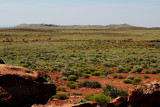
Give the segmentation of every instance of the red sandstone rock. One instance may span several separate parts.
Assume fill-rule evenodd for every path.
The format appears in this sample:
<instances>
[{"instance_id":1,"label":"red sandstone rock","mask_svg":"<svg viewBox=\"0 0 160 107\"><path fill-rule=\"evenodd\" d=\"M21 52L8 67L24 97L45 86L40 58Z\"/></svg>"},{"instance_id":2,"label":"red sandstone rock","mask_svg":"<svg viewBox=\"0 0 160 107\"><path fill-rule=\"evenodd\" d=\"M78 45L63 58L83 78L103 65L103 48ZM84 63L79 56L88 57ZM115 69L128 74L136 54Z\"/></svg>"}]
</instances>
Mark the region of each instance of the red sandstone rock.
<instances>
[{"instance_id":1,"label":"red sandstone rock","mask_svg":"<svg viewBox=\"0 0 160 107\"><path fill-rule=\"evenodd\" d=\"M1 64L0 65L0 105L1 107L16 106L29 106L33 104L45 104L48 100L51 95L55 95L56 93L56 86L53 84L51 84L47 83L45 79L43 79L43 77L36 72L31 71L22 67L16 66L12 66Z\"/></svg>"},{"instance_id":2,"label":"red sandstone rock","mask_svg":"<svg viewBox=\"0 0 160 107\"><path fill-rule=\"evenodd\" d=\"M142 85L138 85L135 89L129 90L129 92L128 101L131 106L132 107L159 107L160 105L160 82L156 81L155 81L150 84Z\"/></svg>"},{"instance_id":3,"label":"red sandstone rock","mask_svg":"<svg viewBox=\"0 0 160 107\"><path fill-rule=\"evenodd\" d=\"M92 102L90 101L88 102L79 104L73 105L68 106L69 107L97 107L97 103L96 102ZM64 107L68 107L66 106L64 106Z\"/></svg>"},{"instance_id":4,"label":"red sandstone rock","mask_svg":"<svg viewBox=\"0 0 160 107\"><path fill-rule=\"evenodd\" d=\"M107 103L106 107L159 107L160 105L160 81L155 81L150 84L147 84L139 85L135 88L133 90L133 88L128 90L129 94L129 96L127 97L117 97L117 98L113 100L108 103Z\"/></svg>"},{"instance_id":5,"label":"red sandstone rock","mask_svg":"<svg viewBox=\"0 0 160 107\"><path fill-rule=\"evenodd\" d=\"M128 105L128 101L127 103L128 97L122 97L120 96L116 98L111 101L105 105L107 106L105 107L124 107Z\"/></svg>"}]
</instances>

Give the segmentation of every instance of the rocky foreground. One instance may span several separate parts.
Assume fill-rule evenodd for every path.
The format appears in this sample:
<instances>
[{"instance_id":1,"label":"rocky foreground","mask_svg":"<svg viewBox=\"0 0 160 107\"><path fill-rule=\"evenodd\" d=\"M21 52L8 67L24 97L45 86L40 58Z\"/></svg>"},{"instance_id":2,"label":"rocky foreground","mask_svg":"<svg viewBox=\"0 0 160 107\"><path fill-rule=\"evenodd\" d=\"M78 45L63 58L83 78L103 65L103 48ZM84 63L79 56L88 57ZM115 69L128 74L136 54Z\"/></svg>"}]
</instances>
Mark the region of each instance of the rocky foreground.
<instances>
[{"instance_id":1,"label":"rocky foreground","mask_svg":"<svg viewBox=\"0 0 160 107\"><path fill-rule=\"evenodd\" d=\"M159 107L160 105L160 81L155 81L149 84L145 84L136 86L136 88L129 89L129 96L125 97L122 97L120 96L114 99L105 105L104 107ZM92 102L88 102L85 104L69 105L65 105L62 107L98 107L96 103ZM47 106L50 107L52 106Z\"/></svg>"},{"instance_id":2,"label":"rocky foreground","mask_svg":"<svg viewBox=\"0 0 160 107\"><path fill-rule=\"evenodd\" d=\"M113 100L105 106L108 107L120 107L118 106L123 107L159 107L160 105L160 81L155 81L149 84L145 84L136 86L137 87L133 89L129 89L129 96L125 97L119 97Z\"/></svg>"},{"instance_id":3,"label":"rocky foreground","mask_svg":"<svg viewBox=\"0 0 160 107\"><path fill-rule=\"evenodd\" d=\"M41 74L37 73L38 72L31 71L25 68L17 66L6 65L4 64L0 64L0 107L19 107L17 106L26 107L31 107L29 106L36 107L53 107L53 104L49 105L45 106L45 105L51 96L56 94L56 86L53 84L46 81ZM136 86L136 88L129 89L129 96L125 97L118 97L107 104L106 103L105 107L156 107L160 106L160 81L155 81L149 84L145 84ZM89 102L85 103L76 105L68 104L62 106L64 107L97 107L97 104L94 102Z\"/></svg>"},{"instance_id":4,"label":"rocky foreground","mask_svg":"<svg viewBox=\"0 0 160 107\"><path fill-rule=\"evenodd\" d=\"M55 95L56 93L56 86L53 84L49 84L41 75L36 72L30 71L29 70L22 67L17 66L13 66L2 64L0 64L0 107L12 107L14 106L29 107L34 104L44 104L47 102L51 95Z\"/></svg>"}]
</instances>

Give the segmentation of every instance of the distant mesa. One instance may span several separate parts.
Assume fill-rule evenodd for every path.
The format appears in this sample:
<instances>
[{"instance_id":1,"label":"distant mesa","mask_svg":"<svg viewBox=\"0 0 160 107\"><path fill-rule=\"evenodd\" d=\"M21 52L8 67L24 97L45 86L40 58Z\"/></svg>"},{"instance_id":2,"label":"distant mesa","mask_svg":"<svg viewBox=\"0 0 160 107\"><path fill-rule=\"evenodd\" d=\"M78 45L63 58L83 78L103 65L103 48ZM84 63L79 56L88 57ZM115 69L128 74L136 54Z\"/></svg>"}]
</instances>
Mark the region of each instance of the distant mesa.
<instances>
[{"instance_id":1,"label":"distant mesa","mask_svg":"<svg viewBox=\"0 0 160 107\"><path fill-rule=\"evenodd\" d=\"M33 28L31 27L39 28L52 27L58 27L60 25L50 24L21 24L15 27L22 28L31 28L29 27Z\"/></svg>"},{"instance_id":2,"label":"distant mesa","mask_svg":"<svg viewBox=\"0 0 160 107\"><path fill-rule=\"evenodd\" d=\"M18 28L61 28L76 29L130 29L134 28L132 29L137 28L142 28L144 27L131 26L133 25L125 24L117 24L103 25L62 25L48 24L21 24L15 27Z\"/></svg>"},{"instance_id":3,"label":"distant mesa","mask_svg":"<svg viewBox=\"0 0 160 107\"><path fill-rule=\"evenodd\" d=\"M141 27L134 26L127 24L109 24L111 25L106 25L107 28L114 29L122 29L135 28L139 28Z\"/></svg>"}]
</instances>

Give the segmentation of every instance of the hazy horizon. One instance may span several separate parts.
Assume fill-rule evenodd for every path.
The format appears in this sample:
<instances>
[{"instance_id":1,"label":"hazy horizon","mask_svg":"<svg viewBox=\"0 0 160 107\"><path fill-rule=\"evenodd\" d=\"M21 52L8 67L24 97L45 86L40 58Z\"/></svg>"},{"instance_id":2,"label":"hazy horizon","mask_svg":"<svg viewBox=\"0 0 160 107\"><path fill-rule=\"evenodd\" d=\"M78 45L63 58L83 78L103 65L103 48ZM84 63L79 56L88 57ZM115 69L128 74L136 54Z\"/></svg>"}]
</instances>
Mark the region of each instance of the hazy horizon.
<instances>
[{"instance_id":1,"label":"hazy horizon","mask_svg":"<svg viewBox=\"0 0 160 107\"><path fill-rule=\"evenodd\" d=\"M22 24L17 24L19 25L10 26L3 25L1 26L0 24L0 28L1 28L14 27ZM53 23L21 23L24 24L51 24ZM110 25L122 25L120 24L107 24ZM59 25L62 26L73 26L71 25ZM131 25L132 24L122 23L123 24ZM81 26L88 26L86 25L78 25ZM101 26L108 26L106 25L98 25ZM136 26L139 27L145 27L143 26ZM55 25L57 25L56 23ZM75 25L74 23L73 25ZM133 24L132 26L134 26ZM55 24L53 24L53 25L54 25ZM92 25L93 25L93 24L92 23Z\"/></svg>"},{"instance_id":2,"label":"hazy horizon","mask_svg":"<svg viewBox=\"0 0 160 107\"><path fill-rule=\"evenodd\" d=\"M160 0L140 0L142 1L136 0L133 1L129 0L118 0L120 1L114 0L66 0L68 1L62 0L44 0L46 1L40 0L1 0L0 3L0 11L1 15L0 26L10 27L15 26L21 24L40 24L42 23L46 24L67 25L99 25L120 24L129 24L134 26L145 27L160 27L160 21L159 23L160 16L159 12L160 8Z\"/></svg>"}]
</instances>

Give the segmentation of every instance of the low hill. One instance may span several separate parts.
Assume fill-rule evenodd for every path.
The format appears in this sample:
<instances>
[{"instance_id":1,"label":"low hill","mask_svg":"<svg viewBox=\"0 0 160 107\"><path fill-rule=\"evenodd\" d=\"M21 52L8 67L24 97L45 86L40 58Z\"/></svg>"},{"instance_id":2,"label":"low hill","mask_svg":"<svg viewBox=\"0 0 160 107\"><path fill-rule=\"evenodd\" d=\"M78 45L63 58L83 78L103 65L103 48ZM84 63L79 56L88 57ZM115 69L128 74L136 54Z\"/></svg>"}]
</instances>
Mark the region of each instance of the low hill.
<instances>
[{"instance_id":1,"label":"low hill","mask_svg":"<svg viewBox=\"0 0 160 107\"><path fill-rule=\"evenodd\" d=\"M15 27L20 28L42 28L55 27L60 27L58 25L50 24L21 24Z\"/></svg>"},{"instance_id":2,"label":"low hill","mask_svg":"<svg viewBox=\"0 0 160 107\"><path fill-rule=\"evenodd\" d=\"M112 24L104 26L107 27L109 29L122 29L135 28L141 28L139 27L134 26L127 24L118 24L120 25L116 24Z\"/></svg>"},{"instance_id":3,"label":"low hill","mask_svg":"<svg viewBox=\"0 0 160 107\"><path fill-rule=\"evenodd\" d=\"M21 24L17 26L14 27L19 28L57 28L72 29L128 29L143 28L141 27L134 26L127 24L116 24L118 25L114 24L106 25L105 26L101 25L63 25L65 26L61 25L49 24Z\"/></svg>"}]
</instances>

